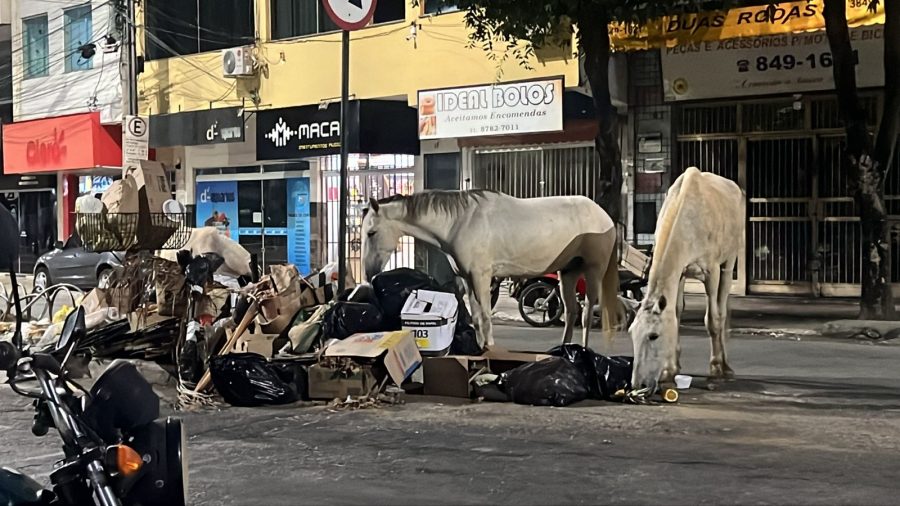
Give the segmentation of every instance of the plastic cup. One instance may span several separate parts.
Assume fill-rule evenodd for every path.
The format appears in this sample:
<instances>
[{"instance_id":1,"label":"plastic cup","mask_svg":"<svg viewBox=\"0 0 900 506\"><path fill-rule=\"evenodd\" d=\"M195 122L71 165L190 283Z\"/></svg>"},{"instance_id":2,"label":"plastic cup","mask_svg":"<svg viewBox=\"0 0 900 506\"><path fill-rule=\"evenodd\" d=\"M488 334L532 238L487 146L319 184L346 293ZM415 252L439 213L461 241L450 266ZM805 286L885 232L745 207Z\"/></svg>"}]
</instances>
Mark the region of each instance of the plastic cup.
<instances>
[{"instance_id":1,"label":"plastic cup","mask_svg":"<svg viewBox=\"0 0 900 506\"><path fill-rule=\"evenodd\" d=\"M674 379L675 379L676 388L679 390L685 390L689 388L692 382L692 377L688 375L676 375Z\"/></svg>"}]
</instances>

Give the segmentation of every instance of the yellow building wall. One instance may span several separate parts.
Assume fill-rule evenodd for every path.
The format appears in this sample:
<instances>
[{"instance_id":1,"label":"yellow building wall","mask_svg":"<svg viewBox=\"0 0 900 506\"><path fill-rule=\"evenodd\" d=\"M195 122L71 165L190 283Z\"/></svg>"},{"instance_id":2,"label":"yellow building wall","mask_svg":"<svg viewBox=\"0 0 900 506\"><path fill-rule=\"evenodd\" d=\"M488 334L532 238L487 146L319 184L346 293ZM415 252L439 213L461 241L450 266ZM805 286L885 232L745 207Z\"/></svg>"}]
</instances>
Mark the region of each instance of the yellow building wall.
<instances>
[{"instance_id":1,"label":"yellow building wall","mask_svg":"<svg viewBox=\"0 0 900 506\"><path fill-rule=\"evenodd\" d=\"M495 52L495 61L479 46L469 48L463 13L423 16L420 9L407 3L406 20L368 27L351 33L350 56L350 94L358 99L406 97L411 105L415 104L417 90L511 81L563 75L567 86L578 85L578 64L571 47L548 50L529 60L530 70L524 67L511 54L505 59L502 51ZM270 40L268 0L258 0L256 10L257 35L261 41L255 54L261 66L257 78L222 78L221 55L218 51L146 62L144 73L139 76L139 107L142 114L160 114L241 105L250 110L312 104L340 97L341 36L339 32L274 41ZM418 25L415 39L410 38L412 23ZM145 34L139 32L138 39L142 43Z\"/></svg>"}]
</instances>

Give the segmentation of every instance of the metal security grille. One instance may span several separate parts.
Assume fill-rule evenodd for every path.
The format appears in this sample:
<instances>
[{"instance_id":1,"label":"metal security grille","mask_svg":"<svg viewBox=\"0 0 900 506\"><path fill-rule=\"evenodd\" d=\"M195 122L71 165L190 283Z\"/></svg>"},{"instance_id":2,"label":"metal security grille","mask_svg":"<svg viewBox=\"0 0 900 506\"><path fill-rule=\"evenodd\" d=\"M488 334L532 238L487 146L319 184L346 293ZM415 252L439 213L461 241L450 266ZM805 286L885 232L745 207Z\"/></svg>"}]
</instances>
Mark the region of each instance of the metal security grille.
<instances>
[{"instance_id":1,"label":"metal security grille","mask_svg":"<svg viewBox=\"0 0 900 506\"><path fill-rule=\"evenodd\" d=\"M593 198L595 194L596 178L599 173L599 160L592 146L561 146L559 147L539 147L481 150L477 150L473 153L471 162L473 188L496 190L520 198L566 195L581 195Z\"/></svg>"},{"instance_id":2,"label":"metal security grille","mask_svg":"<svg viewBox=\"0 0 900 506\"><path fill-rule=\"evenodd\" d=\"M750 101L733 104L704 104L684 106L677 110L675 126L678 132L677 172L693 165L743 183L748 201L747 263L746 274L750 291L804 293L847 296L857 294L861 280L861 238L859 221L848 183L849 168L843 152L844 138L835 97L827 95ZM886 204L891 222L900 223L900 160L896 160L885 181ZM861 97L870 127L877 125L880 95L871 94ZM892 238L892 282L900 282L900 226Z\"/></svg>"},{"instance_id":3,"label":"metal security grille","mask_svg":"<svg viewBox=\"0 0 900 506\"><path fill-rule=\"evenodd\" d=\"M373 170L350 170L348 177L349 201L348 212L347 235L348 245L347 256L348 268L356 281L363 280L361 262L361 230L363 210L367 207L369 198L381 199L398 194L406 195L412 193L414 189L413 159L404 157L403 161L386 163L381 166L394 167L407 164L409 168L393 168ZM338 172L323 171L322 200L325 204L326 224L324 230L327 261L332 262L338 259L339 196L340 180ZM414 268L415 251L413 238L406 236L401 238L398 247L385 269L404 267ZM368 166L377 166L378 158L369 161ZM323 168L333 168L323 163Z\"/></svg>"},{"instance_id":4,"label":"metal security grille","mask_svg":"<svg viewBox=\"0 0 900 506\"><path fill-rule=\"evenodd\" d=\"M747 170L749 210L748 244L749 254L749 282L806 282L810 279L807 272L813 228L810 206L812 202L810 171L812 158L812 138L795 138L790 139L749 140L747 144Z\"/></svg>"}]
</instances>

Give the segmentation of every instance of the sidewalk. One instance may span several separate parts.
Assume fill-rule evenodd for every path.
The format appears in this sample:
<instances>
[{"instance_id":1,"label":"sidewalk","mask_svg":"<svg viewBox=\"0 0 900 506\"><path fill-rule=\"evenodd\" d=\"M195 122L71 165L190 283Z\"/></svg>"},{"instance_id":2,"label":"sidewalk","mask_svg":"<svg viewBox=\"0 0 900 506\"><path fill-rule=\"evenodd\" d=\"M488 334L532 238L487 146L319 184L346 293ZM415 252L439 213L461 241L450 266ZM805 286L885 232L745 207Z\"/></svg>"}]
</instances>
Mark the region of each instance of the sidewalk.
<instances>
[{"instance_id":1,"label":"sidewalk","mask_svg":"<svg viewBox=\"0 0 900 506\"><path fill-rule=\"evenodd\" d=\"M858 299L843 299L772 296L732 296L730 300L732 332L742 334L777 334L804 336L850 337L866 331L870 338L893 337L900 334L900 322L866 321L856 319L859 308ZM704 295L688 294L686 298L686 306L682 321L682 326L703 327L706 308L706 299ZM494 324L527 326L519 315L516 301L502 294L494 313Z\"/></svg>"}]
</instances>

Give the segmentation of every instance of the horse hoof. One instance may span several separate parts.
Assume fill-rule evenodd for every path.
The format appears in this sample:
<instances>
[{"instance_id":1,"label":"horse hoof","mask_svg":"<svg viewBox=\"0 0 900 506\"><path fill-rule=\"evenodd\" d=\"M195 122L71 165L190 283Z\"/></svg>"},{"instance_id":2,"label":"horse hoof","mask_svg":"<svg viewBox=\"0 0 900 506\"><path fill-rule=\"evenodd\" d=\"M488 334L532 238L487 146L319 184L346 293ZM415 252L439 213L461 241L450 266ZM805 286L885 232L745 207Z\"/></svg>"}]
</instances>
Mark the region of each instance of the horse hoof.
<instances>
[{"instance_id":1,"label":"horse hoof","mask_svg":"<svg viewBox=\"0 0 900 506\"><path fill-rule=\"evenodd\" d=\"M709 378L712 379L718 379L722 380L727 379L733 379L735 375L734 376L734 372L727 364L723 366L716 364L711 364Z\"/></svg>"}]
</instances>

